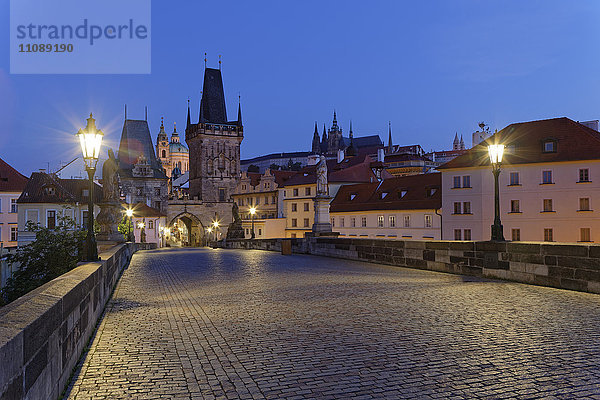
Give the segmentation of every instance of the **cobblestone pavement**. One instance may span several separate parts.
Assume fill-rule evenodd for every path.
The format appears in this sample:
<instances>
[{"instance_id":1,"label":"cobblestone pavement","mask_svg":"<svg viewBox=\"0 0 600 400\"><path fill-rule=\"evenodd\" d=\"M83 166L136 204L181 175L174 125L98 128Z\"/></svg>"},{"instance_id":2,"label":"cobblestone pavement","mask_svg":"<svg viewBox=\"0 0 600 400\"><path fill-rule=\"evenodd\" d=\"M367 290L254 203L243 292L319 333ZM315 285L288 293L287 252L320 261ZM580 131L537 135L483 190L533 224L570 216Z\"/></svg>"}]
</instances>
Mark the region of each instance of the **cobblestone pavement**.
<instances>
[{"instance_id":1,"label":"cobblestone pavement","mask_svg":"<svg viewBox=\"0 0 600 400\"><path fill-rule=\"evenodd\" d=\"M600 398L600 296L590 294L312 256L283 256L272 252L211 249L166 249L136 253L120 282L67 399L138 398L215 399L266 399L475 398Z\"/></svg>"}]
</instances>

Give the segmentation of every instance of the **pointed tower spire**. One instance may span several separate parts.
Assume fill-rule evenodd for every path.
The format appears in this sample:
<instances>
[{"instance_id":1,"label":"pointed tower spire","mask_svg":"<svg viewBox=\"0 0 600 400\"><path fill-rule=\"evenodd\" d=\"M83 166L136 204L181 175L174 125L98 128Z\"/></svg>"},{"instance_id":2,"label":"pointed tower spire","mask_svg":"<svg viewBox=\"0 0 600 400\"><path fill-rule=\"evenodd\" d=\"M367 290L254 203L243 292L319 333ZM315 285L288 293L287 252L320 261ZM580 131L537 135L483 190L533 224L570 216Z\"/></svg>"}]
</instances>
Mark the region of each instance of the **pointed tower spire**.
<instances>
[{"instance_id":1,"label":"pointed tower spire","mask_svg":"<svg viewBox=\"0 0 600 400\"><path fill-rule=\"evenodd\" d=\"M242 126L242 122L241 105L241 95L238 95L238 115L237 124L238 126Z\"/></svg>"},{"instance_id":2,"label":"pointed tower spire","mask_svg":"<svg viewBox=\"0 0 600 400\"><path fill-rule=\"evenodd\" d=\"M323 125L323 131L321 143L321 153L326 153L328 149L328 143L326 129L325 122Z\"/></svg>"},{"instance_id":3,"label":"pointed tower spire","mask_svg":"<svg viewBox=\"0 0 600 400\"><path fill-rule=\"evenodd\" d=\"M391 125L391 121L389 121L388 124L388 151L391 152L392 150L393 145L392 140L392 134Z\"/></svg>"},{"instance_id":4,"label":"pointed tower spire","mask_svg":"<svg viewBox=\"0 0 600 400\"><path fill-rule=\"evenodd\" d=\"M336 110L334 109L333 119L333 123L336 124L337 122Z\"/></svg>"},{"instance_id":5,"label":"pointed tower spire","mask_svg":"<svg viewBox=\"0 0 600 400\"><path fill-rule=\"evenodd\" d=\"M460 150L465 150L465 146L462 134L461 135L459 144Z\"/></svg>"},{"instance_id":6,"label":"pointed tower spire","mask_svg":"<svg viewBox=\"0 0 600 400\"><path fill-rule=\"evenodd\" d=\"M313 135L311 152L316 154L320 154L320 139L316 120L315 123L315 129Z\"/></svg>"},{"instance_id":7,"label":"pointed tower spire","mask_svg":"<svg viewBox=\"0 0 600 400\"><path fill-rule=\"evenodd\" d=\"M355 146L353 142L353 137L352 122L350 119L350 127L349 131L350 143L346 151L346 155L349 156L355 156L357 152Z\"/></svg>"},{"instance_id":8,"label":"pointed tower spire","mask_svg":"<svg viewBox=\"0 0 600 400\"><path fill-rule=\"evenodd\" d=\"M458 140L458 135L459 134L455 133L455 137L453 143L453 150L458 150L460 145L459 138Z\"/></svg>"},{"instance_id":9,"label":"pointed tower spire","mask_svg":"<svg viewBox=\"0 0 600 400\"><path fill-rule=\"evenodd\" d=\"M188 97L187 104L188 102L187 111L187 121L186 130L190 127L191 123L190 108L190 101Z\"/></svg>"}]
</instances>

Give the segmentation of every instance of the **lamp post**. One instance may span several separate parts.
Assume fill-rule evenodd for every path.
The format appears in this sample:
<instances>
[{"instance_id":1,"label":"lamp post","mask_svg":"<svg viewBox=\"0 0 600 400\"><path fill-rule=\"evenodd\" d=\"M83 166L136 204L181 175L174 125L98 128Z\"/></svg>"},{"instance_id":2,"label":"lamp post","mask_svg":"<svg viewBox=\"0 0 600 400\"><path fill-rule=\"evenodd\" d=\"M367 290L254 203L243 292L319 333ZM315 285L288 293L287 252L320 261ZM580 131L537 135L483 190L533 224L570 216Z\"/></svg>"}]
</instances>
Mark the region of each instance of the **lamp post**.
<instances>
[{"instance_id":1,"label":"lamp post","mask_svg":"<svg viewBox=\"0 0 600 400\"><path fill-rule=\"evenodd\" d=\"M143 222L139 222L138 225L137 225L140 230L140 241L141 243L145 243L145 232L144 227L145 229L145 223Z\"/></svg>"},{"instance_id":2,"label":"lamp post","mask_svg":"<svg viewBox=\"0 0 600 400\"><path fill-rule=\"evenodd\" d=\"M215 220L213 223L213 228L215 235L214 233L215 239L215 241L218 241L218 234L219 222Z\"/></svg>"},{"instance_id":3,"label":"lamp post","mask_svg":"<svg viewBox=\"0 0 600 400\"><path fill-rule=\"evenodd\" d=\"M76 135L79 139L86 170L88 174L89 182L88 211L88 227L85 245L86 261L98 261L98 255L96 241L93 229L94 223L94 181L93 181L102 141L104 135L102 131L96 128L95 121L91 112L90 116L87 120L87 125L84 130L79 129Z\"/></svg>"},{"instance_id":4,"label":"lamp post","mask_svg":"<svg viewBox=\"0 0 600 400\"><path fill-rule=\"evenodd\" d=\"M131 227L133 223L132 221L133 211L130 207L126 211L126 215L128 218L128 241L131 242L132 242L131 231Z\"/></svg>"},{"instance_id":5,"label":"lamp post","mask_svg":"<svg viewBox=\"0 0 600 400\"><path fill-rule=\"evenodd\" d=\"M495 212L494 223L491 227L491 241L504 241L503 228L500 217L499 185L499 176L501 168L500 168L505 145L489 145L488 148L489 155L492 166L492 172L494 176L495 194Z\"/></svg>"},{"instance_id":6,"label":"lamp post","mask_svg":"<svg viewBox=\"0 0 600 400\"><path fill-rule=\"evenodd\" d=\"M209 240L212 232L212 227L208 227L207 230L207 231L209 235L208 234Z\"/></svg>"},{"instance_id":7,"label":"lamp post","mask_svg":"<svg viewBox=\"0 0 600 400\"><path fill-rule=\"evenodd\" d=\"M252 207L249 209L251 216L251 239L255 239L254 222L254 217L256 213L256 207Z\"/></svg>"}]
</instances>

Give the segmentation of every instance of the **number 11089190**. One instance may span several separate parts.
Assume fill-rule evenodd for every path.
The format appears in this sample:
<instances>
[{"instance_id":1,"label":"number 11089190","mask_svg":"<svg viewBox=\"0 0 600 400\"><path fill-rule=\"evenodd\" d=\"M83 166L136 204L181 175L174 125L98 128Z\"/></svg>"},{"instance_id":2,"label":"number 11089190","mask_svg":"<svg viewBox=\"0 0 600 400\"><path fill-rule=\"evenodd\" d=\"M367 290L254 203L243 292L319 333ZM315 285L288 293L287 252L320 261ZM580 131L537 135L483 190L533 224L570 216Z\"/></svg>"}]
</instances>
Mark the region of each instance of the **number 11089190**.
<instances>
[{"instance_id":1,"label":"number 11089190","mask_svg":"<svg viewBox=\"0 0 600 400\"><path fill-rule=\"evenodd\" d=\"M67 44L61 43L63 44L19 44L19 52L34 53L54 52L55 53L73 52L73 44Z\"/></svg>"}]
</instances>

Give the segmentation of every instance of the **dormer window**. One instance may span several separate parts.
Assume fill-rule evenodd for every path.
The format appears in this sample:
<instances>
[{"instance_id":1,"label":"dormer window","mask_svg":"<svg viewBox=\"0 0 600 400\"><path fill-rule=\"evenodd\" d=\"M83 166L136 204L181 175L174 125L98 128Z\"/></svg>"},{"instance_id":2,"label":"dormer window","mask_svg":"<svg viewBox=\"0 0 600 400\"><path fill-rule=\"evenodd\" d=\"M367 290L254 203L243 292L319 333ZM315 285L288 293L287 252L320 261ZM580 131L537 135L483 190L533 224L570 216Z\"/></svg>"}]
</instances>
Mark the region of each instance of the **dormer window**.
<instances>
[{"instance_id":1,"label":"dormer window","mask_svg":"<svg viewBox=\"0 0 600 400\"><path fill-rule=\"evenodd\" d=\"M356 194L350 194L350 201L354 200L354 199L356 196Z\"/></svg>"},{"instance_id":2,"label":"dormer window","mask_svg":"<svg viewBox=\"0 0 600 400\"><path fill-rule=\"evenodd\" d=\"M403 198L407 193L407 190L401 190L398 192L399 198Z\"/></svg>"},{"instance_id":3,"label":"dormer window","mask_svg":"<svg viewBox=\"0 0 600 400\"><path fill-rule=\"evenodd\" d=\"M546 153L553 153L557 151L557 141L552 139L548 139L543 141L543 152Z\"/></svg>"},{"instance_id":4,"label":"dormer window","mask_svg":"<svg viewBox=\"0 0 600 400\"><path fill-rule=\"evenodd\" d=\"M46 186L45 189L46 195L53 196L51 195L55 195L56 191L55 187L53 186Z\"/></svg>"},{"instance_id":5,"label":"dormer window","mask_svg":"<svg viewBox=\"0 0 600 400\"><path fill-rule=\"evenodd\" d=\"M89 189L83 189L82 192L82 197L87 198L89 195Z\"/></svg>"},{"instance_id":6,"label":"dormer window","mask_svg":"<svg viewBox=\"0 0 600 400\"><path fill-rule=\"evenodd\" d=\"M384 199L388 194L388 192L382 192L381 195L381 199Z\"/></svg>"},{"instance_id":7,"label":"dormer window","mask_svg":"<svg viewBox=\"0 0 600 400\"><path fill-rule=\"evenodd\" d=\"M431 197L436 193L437 189L435 188L428 188L427 187L426 192L427 197Z\"/></svg>"}]
</instances>

